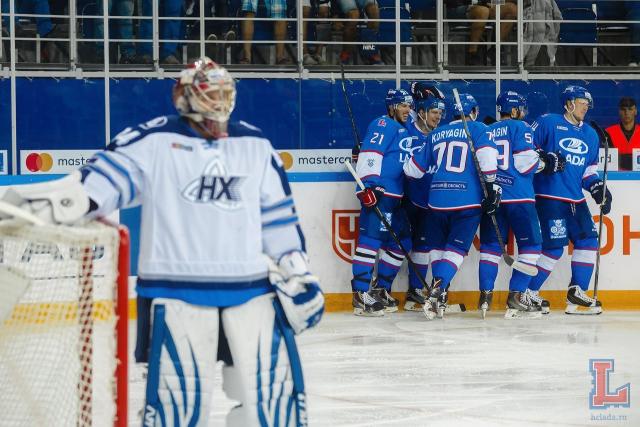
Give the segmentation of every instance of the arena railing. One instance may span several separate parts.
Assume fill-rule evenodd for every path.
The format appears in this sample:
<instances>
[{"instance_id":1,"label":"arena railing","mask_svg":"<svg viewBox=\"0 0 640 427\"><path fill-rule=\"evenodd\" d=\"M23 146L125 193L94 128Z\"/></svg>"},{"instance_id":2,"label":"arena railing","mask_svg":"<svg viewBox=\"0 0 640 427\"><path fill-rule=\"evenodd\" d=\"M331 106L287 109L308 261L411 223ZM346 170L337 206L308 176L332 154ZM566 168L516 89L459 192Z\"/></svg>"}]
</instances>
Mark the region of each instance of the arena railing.
<instances>
[{"instance_id":1,"label":"arena railing","mask_svg":"<svg viewBox=\"0 0 640 427\"><path fill-rule=\"evenodd\" d=\"M442 2L435 2L435 9L427 11L419 18L412 18L407 0L395 0L395 7L386 7L387 1L380 1L383 18L363 19L303 17L302 7L291 7L286 18L276 20L264 17L244 18L237 10L232 17L205 16L204 12L210 1L196 0L197 11L188 16L173 17L161 16L159 1L138 0L139 10L150 3L151 16L109 15L108 2L102 2L102 12L90 8L101 3L68 1L66 14L38 15L17 10L20 0L9 1L9 10L2 10L0 56L2 77L47 75L63 77L161 77L174 74L189 60L207 54L233 71L239 77L325 78L333 76L339 69L340 53L346 45L357 51L373 43L361 40L345 41L339 27L354 21L360 31L374 23L380 27L379 40L375 44L381 52L382 65L371 65L357 52L345 67L348 72L360 78L393 79L421 78L438 79L472 78L477 79L522 79L582 76L587 72L591 78L608 78L613 73L618 78L637 78L640 68L627 66L624 59L629 50L640 45L627 41L637 21L578 19L569 21L524 19L524 2L517 2L517 18L510 20L500 19L500 12L505 0L492 0L497 12L494 19L485 21L484 40L477 42L485 63L470 66L465 64L470 27L474 19L448 19ZM526 41L524 35L525 26L538 24L585 25L595 28L596 40L583 42L558 40ZM254 38L251 42L254 62L241 65L243 25L248 21L254 22ZM235 39L211 38L207 28L216 25L230 25L235 31ZM525 52L541 47L549 52L552 47L557 47L558 55L529 63ZM303 40L303 24L325 28L325 40ZM309 65L304 62L304 46L321 48L321 63ZM276 41L269 28L274 21L285 21L287 28L285 40ZM283 43L290 63L277 65L274 51L276 43ZM38 34L39 25L33 23L49 19L56 25L50 35ZM174 61L164 61L162 47L175 43ZM135 37L123 39L119 29L130 20ZM506 23L514 24L508 38L501 41L499 28ZM124 48L128 42L137 55L123 62ZM180 28L179 35L168 38L164 29L171 26ZM152 46L146 57L143 45ZM112 0L113 12L120 0ZM144 25L149 36L142 38ZM614 40L602 42L606 35Z\"/></svg>"}]
</instances>

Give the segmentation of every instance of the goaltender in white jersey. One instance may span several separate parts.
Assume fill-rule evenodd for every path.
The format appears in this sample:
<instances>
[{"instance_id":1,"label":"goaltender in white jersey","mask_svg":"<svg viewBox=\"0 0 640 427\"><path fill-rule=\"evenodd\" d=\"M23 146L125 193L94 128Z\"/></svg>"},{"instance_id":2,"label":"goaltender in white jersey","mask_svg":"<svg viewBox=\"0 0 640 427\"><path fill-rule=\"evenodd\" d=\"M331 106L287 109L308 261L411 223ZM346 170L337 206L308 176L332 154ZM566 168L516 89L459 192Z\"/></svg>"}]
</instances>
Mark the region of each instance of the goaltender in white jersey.
<instances>
[{"instance_id":1,"label":"goaltender in white jersey","mask_svg":"<svg viewBox=\"0 0 640 427\"><path fill-rule=\"evenodd\" d=\"M138 282L138 328L137 361L149 362L143 426L208 425L216 360L223 360L223 388L230 398L242 402L227 415L227 426L292 426L307 425L302 373L293 335L317 324L324 310L324 299L316 278L309 273L304 241L291 192L281 160L260 130L244 122L227 122L235 104L235 82L226 70L205 57L184 69L172 95L180 116L159 117L121 132L81 170L79 189L87 192L90 213L80 212L86 217L101 217L119 208L142 205L142 211ZM33 196L39 188L14 188L26 201L47 197L51 203L52 221L71 222L75 216L59 203L49 182L45 195ZM67 184L75 178L71 177L58 182Z\"/></svg>"}]
</instances>

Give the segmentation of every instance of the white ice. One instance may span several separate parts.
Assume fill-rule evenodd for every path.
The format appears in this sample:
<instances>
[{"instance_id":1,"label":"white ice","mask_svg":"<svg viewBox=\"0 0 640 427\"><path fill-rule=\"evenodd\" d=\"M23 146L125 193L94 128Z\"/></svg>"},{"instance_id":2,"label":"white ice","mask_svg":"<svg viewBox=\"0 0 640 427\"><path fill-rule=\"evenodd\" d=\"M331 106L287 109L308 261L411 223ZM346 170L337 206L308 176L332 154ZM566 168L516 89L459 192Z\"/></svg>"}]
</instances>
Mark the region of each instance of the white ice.
<instances>
[{"instance_id":1,"label":"white ice","mask_svg":"<svg viewBox=\"0 0 640 427\"><path fill-rule=\"evenodd\" d=\"M298 342L304 369L309 411L310 426L556 426L640 426L640 402L636 401L635 389L640 386L640 314L636 312L605 312L598 316L570 316L555 311L541 319L525 320L505 320L500 312L491 312L484 321L473 311L427 322L420 313L393 313L381 318L360 318L348 313L327 313L318 327L299 336ZM592 387L592 376L589 370L589 359L614 359L616 371L610 374L609 393L628 383L632 384L630 408L589 409L589 393ZM143 400L143 385L138 367L132 367L129 425L140 425L138 413ZM215 405L210 426L224 426L224 415L235 403L225 398L220 386L220 366L216 376Z\"/></svg>"}]
</instances>

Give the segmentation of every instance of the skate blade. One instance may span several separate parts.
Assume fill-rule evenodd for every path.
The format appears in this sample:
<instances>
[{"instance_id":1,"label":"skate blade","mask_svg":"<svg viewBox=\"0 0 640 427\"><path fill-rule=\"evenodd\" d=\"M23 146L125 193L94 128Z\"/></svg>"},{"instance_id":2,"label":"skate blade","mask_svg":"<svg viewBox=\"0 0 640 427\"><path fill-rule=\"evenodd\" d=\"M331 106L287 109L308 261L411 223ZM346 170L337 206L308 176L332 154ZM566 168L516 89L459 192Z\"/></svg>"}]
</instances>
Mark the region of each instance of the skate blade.
<instances>
[{"instance_id":1,"label":"skate blade","mask_svg":"<svg viewBox=\"0 0 640 427\"><path fill-rule=\"evenodd\" d=\"M543 317L541 311L529 312L522 311L515 309L507 309L504 316L505 319L534 319Z\"/></svg>"},{"instance_id":2,"label":"skate blade","mask_svg":"<svg viewBox=\"0 0 640 427\"><path fill-rule=\"evenodd\" d=\"M408 301L407 301L404 306L404 310L406 311L410 311L419 312L423 311L423 305L420 304L416 302Z\"/></svg>"},{"instance_id":3,"label":"skate blade","mask_svg":"<svg viewBox=\"0 0 640 427\"><path fill-rule=\"evenodd\" d=\"M481 314L482 319L485 319L488 310L486 306L486 304L482 304L484 305L480 308Z\"/></svg>"},{"instance_id":4,"label":"skate blade","mask_svg":"<svg viewBox=\"0 0 640 427\"><path fill-rule=\"evenodd\" d=\"M541 310L542 314L545 315L549 314L550 312L550 308L548 307L542 307Z\"/></svg>"},{"instance_id":5,"label":"skate blade","mask_svg":"<svg viewBox=\"0 0 640 427\"><path fill-rule=\"evenodd\" d=\"M367 317L381 317L385 314L384 310L376 311L367 311L361 308L354 308L354 315L358 316Z\"/></svg>"},{"instance_id":6,"label":"skate blade","mask_svg":"<svg viewBox=\"0 0 640 427\"><path fill-rule=\"evenodd\" d=\"M393 307L388 306L384 308L384 312L386 313L390 313L397 312L398 310L398 306L395 306Z\"/></svg>"},{"instance_id":7,"label":"skate blade","mask_svg":"<svg viewBox=\"0 0 640 427\"><path fill-rule=\"evenodd\" d=\"M602 307L585 307L577 305L568 304L565 311L565 314L572 315L598 315L602 313Z\"/></svg>"},{"instance_id":8,"label":"skate blade","mask_svg":"<svg viewBox=\"0 0 640 427\"><path fill-rule=\"evenodd\" d=\"M437 309L437 317L440 318L444 318L445 310L446 310L446 306L439 306Z\"/></svg>"}]
</instances>

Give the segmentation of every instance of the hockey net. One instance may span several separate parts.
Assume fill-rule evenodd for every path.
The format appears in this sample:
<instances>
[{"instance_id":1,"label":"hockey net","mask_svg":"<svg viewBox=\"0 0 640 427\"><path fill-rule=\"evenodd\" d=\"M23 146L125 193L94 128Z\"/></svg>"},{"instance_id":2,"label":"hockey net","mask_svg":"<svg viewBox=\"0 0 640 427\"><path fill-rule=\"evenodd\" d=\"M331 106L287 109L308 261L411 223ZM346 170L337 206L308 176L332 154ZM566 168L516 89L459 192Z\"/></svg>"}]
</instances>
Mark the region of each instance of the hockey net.
<instances>
[{"instance_id":1,"label":"hockey net","mask_svg":"<svg viewBox=\"0 0 640 427\"><path fill-rule=\"evenodd\" d=\"M0 226L0 267L16 269L29 279L29 286L0 327L0 417L2 426L126 426L127 380L127 345L129 241L126 228L95 222L80 227L20 225L5 221Z\"/></svg>"}]
</instances>

